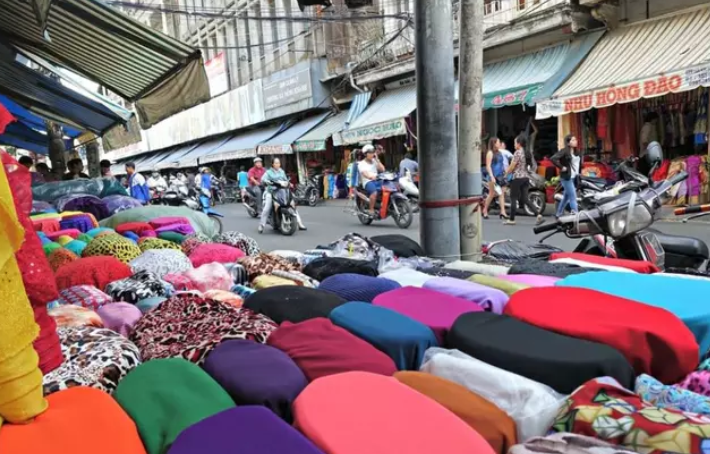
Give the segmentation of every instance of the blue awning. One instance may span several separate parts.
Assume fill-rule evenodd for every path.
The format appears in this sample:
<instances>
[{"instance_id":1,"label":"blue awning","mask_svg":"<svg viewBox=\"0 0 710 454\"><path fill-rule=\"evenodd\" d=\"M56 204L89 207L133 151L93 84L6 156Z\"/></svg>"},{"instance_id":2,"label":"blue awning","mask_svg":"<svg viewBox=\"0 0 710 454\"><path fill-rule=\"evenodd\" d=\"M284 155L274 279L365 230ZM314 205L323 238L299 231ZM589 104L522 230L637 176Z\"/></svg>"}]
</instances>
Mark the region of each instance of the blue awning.
<instances>
[{"instance_id":1,"label":"blue awning","mask_svg":"<svg viewBox=\"0 0 710 454\"><path fill-rule=\"evenodd\" d=\"M18 121L30 128L37 130L46 130L46 123L43 118L29 111L29 110L10 99L5 96L0 95L0 102ZM65 136L75 138L83 134L80 130L65 126L63 129Z\"/></svg>"},{"instance_id":2,"label":"blue awning","mask_svg":"<svg viewBox=\"0 0 710 454\"><path fill-rule=\"evenodd\" d=\"M77 129L90 131L100 136L109 129L117 124L125 124L125 119L101 103L92 100L62 85L59 81L48 77L16 61L14 51L0 44L0 93L10 98L35 114L52 121Z\"/></svg>"},{"instance_id":3,"label":"blue awning","mask_svg":"<svg viewBox=\"0 0 710 454\"><path fill-rule=\"evenodd\" d=\"M291 154L293 151L292 144L322 122L330 113L322 113L302 120L292 125L282 132L259 144L257 152L260 155Z\"/></svg>"},{"instance_id":4,"label":"blue awning","mask_svg":"<svg viewBox=\"0 0 710 454\"><path fill-rule=\"evenodd\" d=\"M345 124L346 127L353 123L367 108L370 100L372 96L372 92L369 91L367 92L358 93L354 98L351 104Z\"/></svg>"},{"instance_id":5,"label":"blue awning","mask_svg":"<svg viewBox=\"0 0 710 454\"><path fill-rule=\"evenodd\" d=\"M157 151L150 154L148 158L137 165L137 171L142 172L148 172L157 171L157 164L161 163L165 159L172 155L172 154L176 149L181 147L175 147L168 150Z\"/></svg>"},{"instance_id":6,"label":"blue awning","mask_svg":"<svg viewBox=\"0 0 710 454\"><path fill-rule=\"evenodd\" d=\"M212 151L226 142L230 137L222 137L184 146L181 150L176 151L172 155L165 159L160 163L159 168L177 168L196 167L198 164L198 158Z\"/></svg>"},{"instance_id":7,"label":"blue awning","mask_svg":"<svg viewBox=\"0 0 710 454\"><path fill-rule=\"evenodd\" d=\"M256 149L259 144L273 137L283 130L283 125L274 126L245 132L232 136L224 143L198 159L201 165L213 162L250 158L256 157L257 153Z\"/></svg>"},{"instance_id":8,"label":"blue awning","mask_svg":"<svg viewBox=\"0 0 710 454\"><path fill-rule=\"evenodd\" d=\"M186 156L191 152L197 148L201 143L193 143L189 145L182 145L175 148L171 151L169 155L160 162L156 164L156 169L160 170L164 169L173 168L178 168L178 164L180 159Z\"/></svg>"},{"instance_id":9,"label":"blue awning","mask_svg":"<svg viewBox=\"0 0 710 454\"><path fill-rule=\"evenodd\" d=\"M48 150L49 140L46 134L31 128L19 121L11 123L5 128L5 132L0 135L0 144L23 149L39 154L48 155ZM72 144L72 140L67 140L64 147L71 148Z\"/></svg>"}]
</instances>

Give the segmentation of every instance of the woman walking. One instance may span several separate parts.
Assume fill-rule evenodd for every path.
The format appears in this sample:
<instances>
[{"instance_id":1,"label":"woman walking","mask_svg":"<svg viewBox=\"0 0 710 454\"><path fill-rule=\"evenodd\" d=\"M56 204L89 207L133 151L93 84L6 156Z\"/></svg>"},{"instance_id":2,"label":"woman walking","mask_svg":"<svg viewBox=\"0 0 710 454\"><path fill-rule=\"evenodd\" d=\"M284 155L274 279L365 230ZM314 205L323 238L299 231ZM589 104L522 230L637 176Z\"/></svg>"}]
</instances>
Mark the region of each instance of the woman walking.
<instances>
[{"instance_id":1,"label":"woman walking","mask_svg":"<svg viewBox=\"0 0 710 454\"><path fill-rule=\"evenodd\" d=\"M485 160L486 168L489 178L488 184L489 188L489 192L484 204L482 215L484 219L488 219L488 211L490 206L497 194L499 199L500 215L500 219L508 219L505 209L505 197L502 188L505 184L504 173L505 175L504 158L500 151L501 143L497 137L492 137L488 143L488 149ZM499 194L496 190L497 185L499 188Z\"/></svg>"},{"instance_id":2,"label":"woman walking","mask_svg":"<svg viewBox=\"0 0 710 454\"><path fill-rule=\"evenodd\" d=\"M558 218L563 215L568 204L572 213L576 214L578 211L576 191L574 180L579 172L580 158L578 155L578 139L573 135L567 135L564 140L566 146L556 154L552 156L551 160L556 167L560 169L560 181L564 191L562 200L557 208L556 217Z\"/></svg>"},{"instance_id":3,"label":"woman walking","mask_svg":"<svg viewBox=\"0 0 710 454\"><path fill-rule=\"evenodd\" d=\"M530 201L528 197L530 182L530 172L529 168L534 162L532 152L526 149L527 141L525 135L520 135L515 140L515 151L510 165L506 170L505 176L512 174L513 178L510 184L510 197L511 201L510 214L510 219L505 222L506 225L515 225L515 218L518 206L523 207L527 207L533 213L537 215L537 224L543 223L542 214Z\"/></svg>"}]
</instances>

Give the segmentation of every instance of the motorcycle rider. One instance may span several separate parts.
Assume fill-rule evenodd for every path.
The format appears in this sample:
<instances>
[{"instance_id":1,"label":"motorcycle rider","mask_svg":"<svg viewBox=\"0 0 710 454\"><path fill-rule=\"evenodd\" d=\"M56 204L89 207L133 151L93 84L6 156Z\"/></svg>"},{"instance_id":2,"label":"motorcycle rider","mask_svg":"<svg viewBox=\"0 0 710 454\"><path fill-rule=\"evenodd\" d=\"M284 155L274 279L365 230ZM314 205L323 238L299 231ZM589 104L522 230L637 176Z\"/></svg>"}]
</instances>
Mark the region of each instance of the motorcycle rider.
<instances>
[{"instance_id":1,"label":"motorcycle rider","mask_svg":"<svg viewBox=\"0 0 710 454\"><path fill-rule=\"evenodd\" d=\"M375 153L375 148L369 144L364 146L362 151L365 153L365 158L358 163L358 167L361 185L369 198L369 214L373 219L375 216L375 206L378 194L382 188L382 182L377 180L378 173L384 172L385 168L378 160Z\"/></svg>"},{"instance_id":2,"label":"motorcycle rider","mask_svg":"<svg viewBox=\"0 0 710 454\"><path fill-rule=\"evenodd\" d=\"M154 191L160 193L164 192L169 187L164 177L158 172L153 172L151 176L149 177L147 182L149 189Z\"/></svg>"},{"instance_id":3,"label":"motorcycle rider","mask_svg":"<svg viewBox=\"0 0 710 454\"><path fill-rule=\"evenodd\" d=\"M265 173L261 180L262 184L275 183L282 181L290 181L281 166L280 159L275 157L272 161L272 167L267 171ZM258 232L262 233L273 208L273 197L271 191L267 189L264 196L264 202ZM303 231L307 230L301 219L300 214L294 208L299 229Z\"/></svg>"},{"instance_id":4,"label":"motorcycle rider","mask_svg":"<svg viewBox=\"0 0 710 454\"><path fill-rule=\"evenodd\" d=\"M195 180L196 188L200 190L201 194L211 199L212 195L212 177L211 172L209 167L203 167L198 175Z\"/></svg>"},{"instance_id":5,"label":"motorcycle rider","mask_svg":"<svg viewBox=\"0 0 710 454\"><path fill-rule=\"evenodd\" d=\"M412 177L418 172L418 161L414 160L411 153L407 152L404 157L404 159L400 162L399 167L399 177L405 177L408 170Z\"/></svg>"},{"instance_id":6,"label":"motorcycle rider","mask_svg":"<svg viewBox=\"0 0 710 454\"><path fill-rule=\"evenodd\" d=\"M263 196L261 186L262 179L267 170L263 166L263 162L261 158L258 157L253 160L254 166L248 170L248 177L249 185L253 192L256 200L257 213L262 212L263 208Z\"/></svg>"}]
</instances>

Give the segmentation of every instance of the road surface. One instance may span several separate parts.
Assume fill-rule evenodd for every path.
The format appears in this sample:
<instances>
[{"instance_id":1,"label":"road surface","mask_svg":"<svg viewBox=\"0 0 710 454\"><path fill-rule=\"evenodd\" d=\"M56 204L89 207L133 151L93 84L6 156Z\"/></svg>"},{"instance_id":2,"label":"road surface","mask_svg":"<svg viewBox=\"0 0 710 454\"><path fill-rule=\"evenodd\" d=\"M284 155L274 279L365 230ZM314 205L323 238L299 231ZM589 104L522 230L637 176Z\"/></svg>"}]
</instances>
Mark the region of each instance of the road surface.
<instances>
[{"instance_id":1,"label":"road surface","mask_svg":"<svg viewBox=\"0 0 710 454\"><path fill-rule=\"evenodd\" d=\"M419 242L419 218L417 214L412 225L408 230L399 229L391 219L381 222L376 222L369 226L363 226L353 214L349 213L349 205L347 201L339 200L325 203L314 208L306 207L299 207L299 211L309 230L296 232L292 237L281 236L268 226L260 236L257 231L258 220L250 218L241 204L220 205L214 208L224 215L224 231L235 230L255 238L263 250L287 249L301 251L331 242L350 232L357 232L367 236L387 234L403 234ZM484 241L495 241L509 238L525 242L535 242L540 239L533 233L534 219L522 216L516 219L518 224L514 226L503 226L499 218L485 220L483 229ZM656 222L654 228L670 234L696 237L710 244L710 223L698 222L683 224L676 222ZM546 242L566 250L572 250L578 241L568 239L562 235L557 235Z\"/></svg>"}]
</instances>

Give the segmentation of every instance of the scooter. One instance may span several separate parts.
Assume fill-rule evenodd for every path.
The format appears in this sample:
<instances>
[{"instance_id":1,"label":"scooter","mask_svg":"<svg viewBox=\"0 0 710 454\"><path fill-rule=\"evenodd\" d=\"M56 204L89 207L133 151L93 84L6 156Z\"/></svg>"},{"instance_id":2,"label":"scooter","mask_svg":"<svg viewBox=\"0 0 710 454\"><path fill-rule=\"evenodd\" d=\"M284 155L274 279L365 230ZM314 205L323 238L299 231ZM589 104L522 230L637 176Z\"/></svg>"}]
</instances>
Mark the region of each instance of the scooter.
<instances>
[{"instance_id":1,"label":"scooter","mask_svg":"<svg viewBox=\"0 0 710 454\"><path fill-rule=\"evenodd\" d=\"M358 187L354 191L356 207L356 211L359 221L364 225L369 225L375 220L380 221L384 220L391 216L399 228L404 229L409 228L413 221L413 213L408 199L401 191L397 182L397 177L392 172L386 172L378 175L378 180L382 182L382 189L378 194L377 201L375 205L375 212L374 219L369 212L369 198L365 192Z\"/></svg>"},{"instance_id":2,"label":"scooter","mask_svg":"<svg viewBox=\"0 0 710 454\"><path fill-rule=\"evenodd\" d=\"M627 191L600 204L595 208L581 211L577 214L563 216L556 222L538 226L533 229L536 234L551 232L540 241L542 243L553 235L563 233L569 238L582 240L574 251L594 255L635 260L643 260L656 264L659 268L681 272L685 269L691 269L702 272L706 270L710 252L707 245L702 241L694 238L669 235L648 228L653 224L655 214L662 206L662 198L677 184L687 179L688 173L682 172L666 180L652 185L640 192Z\"/></svg>"},{"instance_id":3,"label":"scooter","mask_svg":"<svg viewBox=\"0 0 710 454\"><path fill-rule=\"evenodd\" d=\"M312 207L315 207L321 199L318 188L319 175L315 175L309 178L305 184L298 184L295 189L293 196L298 204L307 204Z\"/></svg>"},{"instance_id":4,"label":"scooter","mask_svg":"<svg viewBox=\"0 0 710 454\"><path fill-rule=\"evenodd\" d=\"M541 176L537 174L531 174L529 180L530 183L528 195L528 202L537 209L537 213L532 213L526 204L523 208L526 215L531 216L535 216L539 213L544 213L547 203L545 190L546 180ZM484 177L482 181L482 196L485 200L490 192L488 184L488 177L484 172ZM505 192L505 205L508 210L511 206L510 201L510 191L508 187L500 189ZM498 208L498 198L494 198L490 208Z\"/></svg>"},{"instance_id":5,"label":"scooter","mask_svg":"<svg viewBox=\"0 0 710 454\"><path fill-rule=\"evenodd\" d=\"M290 236L294 234L298 228L298 225L295 206L295 202L290 189L290 183L287 181L280 181L266 184L266 191L270 191L273 202L273 207L269 216L268 223L277 231L286 236Z\"/></svg>"},{"instance_id":6,"label":"scooter","mask_svg":"<svg viewBox=\"0 0 710 454\"><path fill-rule=\"evenodd\" d=\"M412 207L414 213L419 213L419 189L417 185L418 181L418 175L414 175L408 170L406 170L404 175L400 175L398 182L403 194L408 198Z\"/></svg>"},{"instance_id":7,"label":"scooter","mask_svg":"<svg viewBox=\"0 0 710 454\"><path fill-rule=\"evenodd\" d=\"M200 211L207 215L213 222L218 233L222 233L223 229L222 219L224 216L212 209L209 196L205 195L202 190L198 195L195 190L189 189L184 184L180 183L171 185L162 195L151 199L150 203L154 205L173 206L184 206L196 211Z\"/></svg>"},{"instance_id":8,"label":"scooter","mask_svg":"<svg viewBox=\"0 0 710 454\"><path fill-rule=\"evenodd\" d=\"M257 205L257 197L263 197L263 193L264 189L262 186L260 195L255 192L255 187L250 186L245 189L244 196L242 199L242 203L245 207L249 216L253 218L257 218L261 215Z\"/></svg>"}]
</instances>

